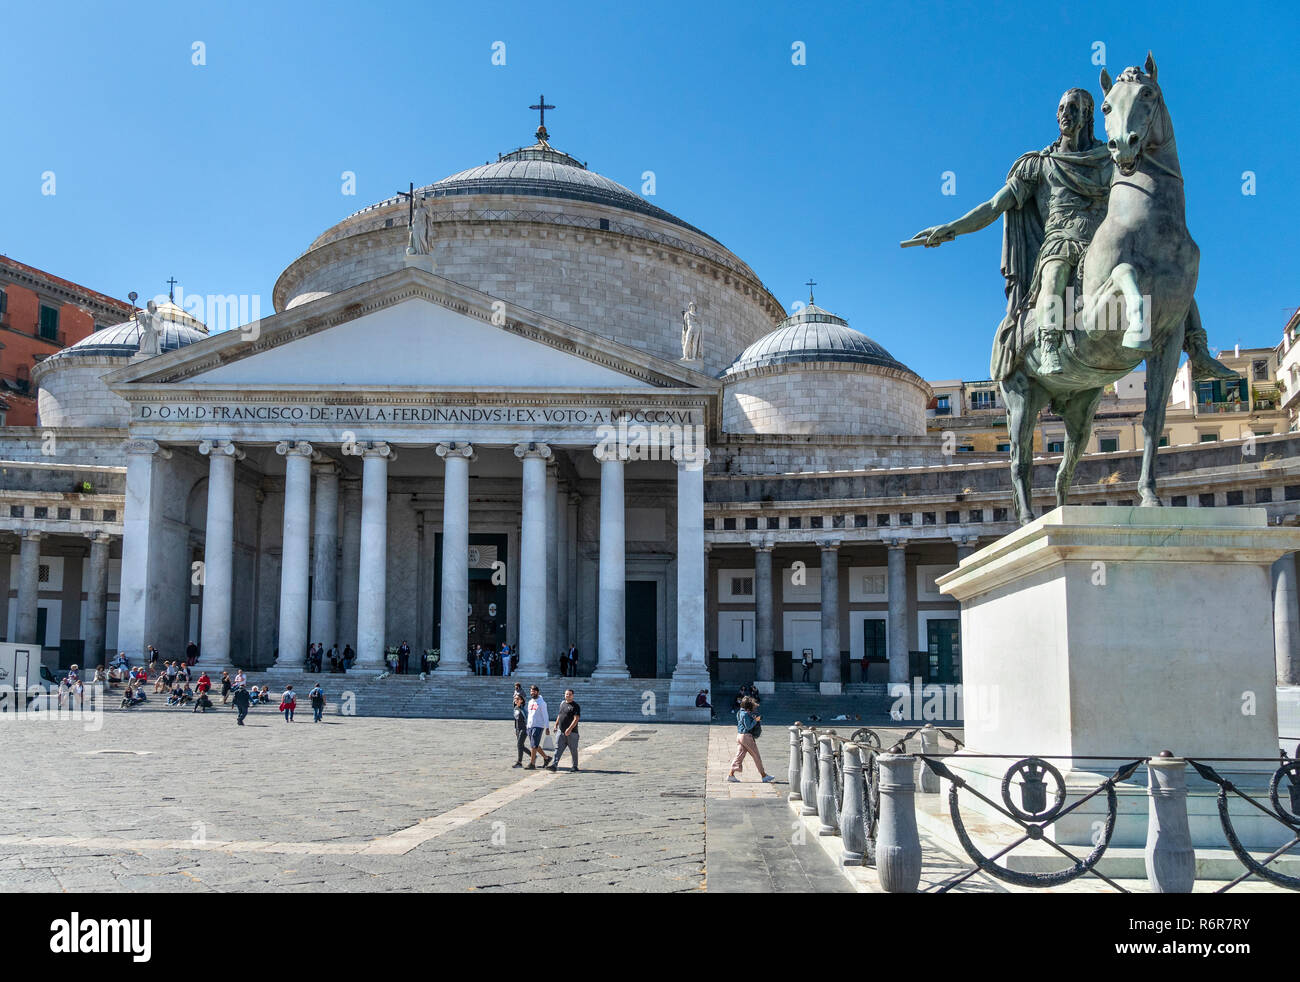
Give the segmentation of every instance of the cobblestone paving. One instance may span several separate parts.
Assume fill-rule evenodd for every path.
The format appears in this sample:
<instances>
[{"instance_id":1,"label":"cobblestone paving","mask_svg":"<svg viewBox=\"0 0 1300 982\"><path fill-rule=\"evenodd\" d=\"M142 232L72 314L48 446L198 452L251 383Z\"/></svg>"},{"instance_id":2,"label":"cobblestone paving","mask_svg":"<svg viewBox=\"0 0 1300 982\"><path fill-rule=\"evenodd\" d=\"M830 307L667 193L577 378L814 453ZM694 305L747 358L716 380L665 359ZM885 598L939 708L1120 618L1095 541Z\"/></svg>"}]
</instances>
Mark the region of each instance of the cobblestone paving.
<instances>
[{"instance_id":1,"label":"cobblestone paving","mask_svg":"<svg viewBox=\"0 0 1300 982\"><path fill-rule=\"evenodd\" d=\"M611 740L576 773L513 770L514 736L510 722L346 718L313 725L309 710L292 725L264 707L241 729L228 714L197 716L187 713L111 714L97 733L69 720L4 723L0 781L7 790L0 806L0 891L490 890L696 891L705 883L704 775L709 729L700 726L587 724L581 730L585 749ZM268 844L295 846L302 851L267 852Z\"/></svg>"}]
</instances>

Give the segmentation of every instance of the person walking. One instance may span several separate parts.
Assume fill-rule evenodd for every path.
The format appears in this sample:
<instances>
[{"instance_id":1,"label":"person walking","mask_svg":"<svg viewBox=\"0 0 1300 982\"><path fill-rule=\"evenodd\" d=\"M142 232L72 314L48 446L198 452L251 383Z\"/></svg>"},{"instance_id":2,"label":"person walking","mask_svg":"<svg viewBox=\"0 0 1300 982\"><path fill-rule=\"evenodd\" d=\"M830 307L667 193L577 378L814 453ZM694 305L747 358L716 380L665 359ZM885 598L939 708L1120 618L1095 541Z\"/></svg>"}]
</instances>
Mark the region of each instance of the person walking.
<instances>
[{"instance_id":1,"label":"person walking","mask_svg":"<svg viewBox=\"0 0 1300 982\"><path fill-rule=\"evenodd\" d=\"M741 700L740 709L736 712L737 724L737 738L738 750L730 766L727 782L738 783L736 771L743 771L744 758L747 754L752 758L764 784L774 782L774 777L765 772L754 735L761 733L761 717L753 714L756 706L753 700L747 696Z\"/></svg>"},{"instance_id":2,"label":"person walking","mask_svg":"<svg viewBox=\"0 0 1300 982\"><path fill-rule=\"evenodd\" d=\"M294 713L296 706L296 695L293 690L293 686L290 683L286 688L283 694L279 709L284 715L286 722L293 722Z\"/></svg>"},{"instance_id":3,"label":"person walking","mask_svg":"<svg viewBox=\"0 0 1300 982\"><path fill-rule=\"evenodd\" d=\"M556 771L566 746L569 749L572 763L571 772L578 772L578 755L580 707L574 700L574 690L566 689L556 720L556 744L553 763L549 766L552 771Z\"/></svg>"},{"instance_id":4,"label":"person walking","mask_svg":"<svg viewBox=\"0 0 1300 982\"><path fill-rule=\"evenodd\" d=\"M515 691L513 698L513 717L516 739L517 759L513 767L518 768L523 767L522 758L526 751L527 729L527 712L525 708L525 701L521 692Z\"/></svg>"},{"instance_id":5,"label":"person walking","mask_svg":"<svg viewBox=\"0 0 1300 982\"><path fill-rule=\"evenodd\" d=\"M527 710L527 724L530 747L530 764L524 769L535 769L536 756L540 753L544 761L543 767L549 766L551 759L541 748L541 744L543 732L549 733L549 719L547 706L537 685L531 685L530 690L530 697Z\"/></svg>"},{"instance_id":6,"label":"person walking","mask_svg":"<svg viewBox=\"0 0 1300 982\"><path fill-rule=\"evenodd\" d=\"M325 694L319 682L318 682L309 693L310 704L313 710L313 722L321 722L327 701Z\"/></svg>"},{"instance_id":7,"label":"person walking","mask_svg":"<svg viewBox=\"0 0 1300 982\"><path fill-rule=\"evenodd\" d=\"M248 711L251 700L250 692L241 684L234 687L233 700L233 704L237 712L237 724L242 726Z\"/></svg>"}]
</instances>

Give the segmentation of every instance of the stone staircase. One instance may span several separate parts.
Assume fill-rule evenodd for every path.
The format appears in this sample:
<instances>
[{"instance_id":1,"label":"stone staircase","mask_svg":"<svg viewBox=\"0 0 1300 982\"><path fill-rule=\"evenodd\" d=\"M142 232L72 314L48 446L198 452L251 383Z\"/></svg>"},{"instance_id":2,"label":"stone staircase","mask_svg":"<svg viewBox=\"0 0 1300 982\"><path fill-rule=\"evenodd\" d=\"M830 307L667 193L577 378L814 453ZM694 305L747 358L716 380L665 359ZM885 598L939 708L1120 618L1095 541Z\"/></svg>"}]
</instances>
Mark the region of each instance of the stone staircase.
<instances>
[{"instance_id":1,"label":"stone staircase","mask_svg":"<svg viewBox=\"0 0 1300 982\"><path fill-rule=\"evenodd\" d=\"M573 687L585 721L644 722L670 719L668 701L670 679L593 680L587 677L570 678L554 677L534 679L522 674L508 678L468 676L438 677L436 671L424 682L416 675L377 677L379 672L353 672L345 674L316 674L292 671L247 672L248 686L271 686L272 702L253 711L274 713L285 686L291 683L298 694L296 718L312 719L308 692L319 681L327 696L327 715L350 715L372 717L482 719L511 719L514 682L521 682L526 697L530 685L536 681L554 719L566 688ZM167 707L165 693L154 694L147 688L148 704L127 711L151 711L190 712L192 707ZM219 684L212 693L215 711L232 712L232 706L221 706ZM109 709L117 711L121 696L109 700Z\"/></svg>"}]
</instances>

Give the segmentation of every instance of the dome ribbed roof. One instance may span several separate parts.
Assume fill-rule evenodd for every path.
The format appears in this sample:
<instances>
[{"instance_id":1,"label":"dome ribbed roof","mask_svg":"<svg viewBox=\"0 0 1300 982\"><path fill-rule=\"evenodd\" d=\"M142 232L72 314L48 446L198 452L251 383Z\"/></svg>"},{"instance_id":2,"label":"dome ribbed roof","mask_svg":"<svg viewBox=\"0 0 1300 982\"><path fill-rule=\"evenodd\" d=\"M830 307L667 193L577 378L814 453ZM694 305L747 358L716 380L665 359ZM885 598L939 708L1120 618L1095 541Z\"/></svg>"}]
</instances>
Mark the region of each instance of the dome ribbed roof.
<instances>
[{"instance_id":1,"label":"dome ribbed roof","mask_svg":"<svg viewBox=\"0 0 1300 982\"><path fill-rule=\"evenodd\" d=\"M847 320L811 303L786 319L777 329L750 345L719 377L723 378L756 369L785 364L816 362L836 362L853 363L911 371L906 366L896 360L879 344L864 334L849 327Z\"/></svg>"},{"instance_id":2,"label":"dome ribbed roof","mask_svg":"<svg viewBox=\"0 0 1300 982\"><path fill-rule=\"evenodd\" d=\"M45 365L80 356L106 356L129 357L135 355L139 349L141 326L135 318L125 322L97 331L45 358L40 364ZM203 339L208 335L206 326L169 300L157 305L160 353L171 351Z\"/></svg>"},{"instance_id":3,"label":"dome ribbed roof","mask_svg":"<svg viewBox=\"0 0 1300 982\"><path fill-rule=\"evenodd\" d=\"M717 242L712 237L661 208L657 207L616 182L588 169L585 163L551 147L544 139L535 144L501 155L497 161L465 170L414 191L421 198L436 198L460 195L503 194L574 200L602 204L654 218L689 230ZM402 198L395 196L362 210L368 211L398 203Z\"/></svg>"}]
</instances>

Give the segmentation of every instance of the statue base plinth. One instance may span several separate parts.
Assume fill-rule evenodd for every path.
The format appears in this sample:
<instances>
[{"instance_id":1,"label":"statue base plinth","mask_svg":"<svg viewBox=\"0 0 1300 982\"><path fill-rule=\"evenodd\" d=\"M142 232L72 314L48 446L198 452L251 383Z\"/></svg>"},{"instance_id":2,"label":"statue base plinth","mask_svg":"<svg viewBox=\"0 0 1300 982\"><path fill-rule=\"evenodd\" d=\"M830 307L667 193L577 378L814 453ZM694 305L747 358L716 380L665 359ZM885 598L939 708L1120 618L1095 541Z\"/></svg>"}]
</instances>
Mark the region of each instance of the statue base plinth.
<instances>
[{"instance_id":1,"label":"statue base plinth","mask_svg":"<svg viewBox=\"0 0 1300 982\"><path fill-rule=\"evenodd\" d=\"M404 254L403 258L405 266L419 268L431 273L435 273L435 262L431 255L422 254L416 255L408 254Z\"/></svg>"},{"instance_id":2,"label":"statue base plinth","mask_svg":"<svg viewBox=\"0 0 1300 982\"><path fill-rule=\"evenodd\" d=\"M1125 762L1166 751L1207 762L1247 791L1257 793L1273 769L1279 744L1272 620L1270 565L1283 554L1300 549L1300 529L1269 527L1263 508L1128 508L1071 506L1057 509L964 559L958 569L938 579L940 590L961 602L962 682L967 753L1008 755L1006 759L951 759L981 792L1000 802L1002 775L1016 758L1045 756L1064 774L1072 802ZM1144 767L1123 788L1115 845L1140 845L1145 837L1147 802ZM1223 847L1208 786L1192 772L1188 779L1195 846ZM1059 841L1088 845L1106 799L1101 794L1058 830ZM1255 821L1234 805L1243 840L1276 848L1281 825ZM1259 762L1216 763L1215 758L1262 758Z\"/></svg>"},{"instance_id":3,"label":"statue base plinth","mask_svg":"<svg viewBox=\"0 0 1300 982\"><path fill-rule=\"evenodd\" d=\"M692 359L683 358L678 360L682 366L696 372L704 373L704 365L703 360L698 358Z\"/></svg>"}]
</instances>

